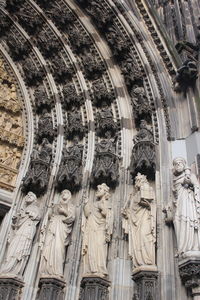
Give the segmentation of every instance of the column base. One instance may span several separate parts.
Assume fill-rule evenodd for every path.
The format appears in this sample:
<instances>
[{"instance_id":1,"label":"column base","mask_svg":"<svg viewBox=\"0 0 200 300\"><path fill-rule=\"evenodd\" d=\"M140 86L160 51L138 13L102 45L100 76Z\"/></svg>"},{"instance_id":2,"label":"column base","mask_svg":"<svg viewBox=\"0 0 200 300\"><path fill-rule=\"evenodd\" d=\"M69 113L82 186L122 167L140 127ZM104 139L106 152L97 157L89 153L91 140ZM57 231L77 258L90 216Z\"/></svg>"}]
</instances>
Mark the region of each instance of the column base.
<instances>
[{"instance_id":1,"label":"column base","mask_svg":"<svg viewBox=\"0 0 200 300\"><path fill-rule=\"evenodd\" d=\"M81 281L81 285L80 292L79 300L108 300L109 298L109 294L108 287L110 286L110 282L106 279L93 276L95 277L83 277Z\"/></svg>"},{"instance_id":2,"label":"column base","mask_svg":"<svg viewBox=\"0 0 200 300\"><path fill-rule=\"evenodd\" d=\"M59 278L53 277L42 277L41 279L40 277L39 288L39 295L38 299L41 300L47 300L45 299L52 300L63 300L64 298L64 292L63 290L66 284L65 285L65 281Z\"/></svg>"},{"instance_id":3,"label":"column base","mask_svg":"<svg viewBox=\"0 0 200 300\"><path fill-rule=\"evenodd\" d=\"M137 288L135 293L134 291L133 300L138 300L155 299L153 300L159 299L158 294L157 284L158 276L158 272L156 267L153 267L151 271L149 266L149 268L144 268L144 270L142 267L135 269L132 276L133 281L136 283Z\"/></svg>"},{"instance_id":4,"label":"column base","mask_svg":"<svg viewBox=\"0 0 200 300\"><path fill-rule=\"evenodd\" d=\"M21 293L22 287L24 286L24 282L20 279L16 277L2 276L0 278L0 299L10 299L15 300L19 299L19 297Z\"/></svg>"}]
</instances>

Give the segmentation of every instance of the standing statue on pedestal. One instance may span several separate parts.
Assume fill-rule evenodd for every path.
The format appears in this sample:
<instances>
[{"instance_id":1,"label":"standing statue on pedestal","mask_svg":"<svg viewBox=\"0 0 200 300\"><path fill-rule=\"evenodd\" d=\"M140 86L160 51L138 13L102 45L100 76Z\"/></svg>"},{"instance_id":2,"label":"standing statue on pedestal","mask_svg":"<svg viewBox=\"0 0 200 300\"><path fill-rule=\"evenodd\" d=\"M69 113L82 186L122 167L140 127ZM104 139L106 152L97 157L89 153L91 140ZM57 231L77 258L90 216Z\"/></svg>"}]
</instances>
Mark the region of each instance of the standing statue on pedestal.
<instances>
[{"instance_id":1,"label":"standing statue on pedestal","mask_svg":"<svg viewBox=\"0 0 200 300\"><path fill-rule=\"evenodd\" d=\"M173 189L175 201L174 202L175 209L174 222L175 231L177 240L178 254L184 256L196 255L200 256L200 192L198 180L194 174L191 174L190 169L186 167L186 162L184 158L178 157L173 160Z\"/></svg>"},{"instance_id":2,"label":"standing statue on pedestal","mask_svg":"<svg viewBox=\"0 0 200 300\"><path fill-rule=\"evenodd\" d=\"M49 215L50 220L46 235L42 256L41 267L40 272L41 270L42 277L49 276L54 277L63 277L63 267L65 256L65 251L66 247L69 243L69 239L72 228L75 218L75 207L71 201L71 192L68 190L63 190L61 194L60 202L52 207L52 211Z\"/></svg>"},{"instance_id":3,"label":"standing statue on pedestal","mask_svg":"<svg viewBox=\"0 0 200 300\"><path fill-rule=\"evenodd\" d=\"M9 237L7 253L0 270L1 273L6 275L17 276L21 277L25 268L28 258L30 254L33 241L36 231L36 227L41 218L40 211L39 207L37 203L37 198L35 194L30 191L25 197L25 207L20 210L19 214L13 217L12 230Z\"/></svg>"},{"instance_id":4,"label":"standing statue on pedestal","mask_svg":"<svg viewBox=\"0 0 200 300\"><path fill-rule=\"evenodd\" d=\"M82 252L83 258L83 276L90 277L94 276L103 278L108 275L106 264L107 258L107 244L110 240L112 232L112 223L113 225L112 217L112 213L111 209L109 187L104 183L97 186L96 201L92 204L86 203L84 208L84 212L86 219L83 225L83 233L84 231Z\"/></svg>"},{"instance_id":5,"label":"standing statue on pedestal","mask_svg":"<svg viewBox=\"0 0 200 300\"><path fill-rule=\"evenodd\" d=\"M155 252L156 230L156 216L155 195L154 191L147 180L145 175L138 173L135 179L135 194L130 196L129 203L126 203L122 211L123 221L122 225L125 232L129 238L129 254L132 259L133 263L133 270L138 267L155 268Z\"/></svg>"}]
</instances>

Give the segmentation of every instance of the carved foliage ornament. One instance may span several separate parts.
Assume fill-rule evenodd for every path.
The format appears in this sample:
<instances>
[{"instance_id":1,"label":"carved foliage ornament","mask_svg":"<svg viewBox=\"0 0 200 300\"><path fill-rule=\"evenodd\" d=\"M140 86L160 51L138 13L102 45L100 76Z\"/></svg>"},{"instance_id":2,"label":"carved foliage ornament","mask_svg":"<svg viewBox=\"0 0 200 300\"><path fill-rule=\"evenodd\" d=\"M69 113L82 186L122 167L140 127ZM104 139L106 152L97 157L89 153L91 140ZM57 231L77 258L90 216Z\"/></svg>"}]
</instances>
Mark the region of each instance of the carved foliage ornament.
<instances>
[{"instance_id":1,"label":"carved foliage ornament","mask_svg":"<svg viewBox=\"0 0 200 300\"><path fill-rule=\"evenodd\" d=\"M59 3L55 2L49 2L48 0L49 5L48 9L46 12L47 15L63 30L68 30L68 26L75 21L75 17L71 11L65 9L65 6L63 6Z\"/></svg>"},{"instance_id":2,"label":"carved foliage ornament","mask_svg":"<svg viewBox=\"0 0 200 300\"><path fill-rule=\"evenodd\" d=\"M73 69L72 65L66 65L64 59L58 55L52 58L52 62L51 66L53 71L53 75L58 83L62 83L66 82L67 78L69 81L72 77L74 73L74 69Z\"/></svg>"},{"instance_id":3,"label":"carved foliage ornament","mask_svg":"<svg viewBox=\"0 0 200 300\"><path fill-rule=\"evenodd\" d=\"M99 136L104 137L106 137L109 131L110 135L110 136L114 137L116 133L117 129L117 125L113 118L113 114L111 108L106 105L108 104L104 103L102 108L98 111L97 116L97 132Z\"/></svg>"},{"instance_id":4,"label":"carved foliage ornament","mask_svg":"<svg viewBox=\"0 0 200 300\"><path fill-rule=\"evenodd\" d=\"M114 153L116 153L115 146L115 141L110 137L106 138L108 139L102 139L96 146L96 150L94 162L92 172L92 184L95 186L104 182L111 187L115 187L118 183L119 173L119 157Z\"/></svg>"},{"instance_id":5,"label":"carved foliage ornament","mask_svg":"<svg viewBox=\"0 0 200 300\"><path fill-rule=\"evenodd\" d=\"M34 192L37 196L39 196L45 193L46 191L49 180L50 172L50 168L52 156L52 147L48 140L44 138L41 145L37 145L37 147L33 150L30 163L29 168L24 178L23 177L23 182L22 191L25 192L30 191Z\"/></svg>"},{"instance_id":6,"label":"carved foliage ornament","mask_svg":"<svg viewBox=\"0 0 200 300\"><path fill-rule=\"evenodd\" d=\"M41 69L38 69L35 64L31 58L26 58L22 63L23 70L25 74L25 79L28 85L31 86L37 85L38 83L42 82L42 81L44 74L41 67Z\"/></svg>"},{"instance_id":7,"label":"carved foliage ornament","mask_svg":"<svg viewBox=\"0 0 200 300\"><path fill-rule=\"evenodd\" d=\"M41 85L36 88L34 93L35 101L35 106L38 114L39 113L41 113L45 108L48 111L50 111L53 105L53 103L52 98L48 97L46 92L43 86Z\"/></svg>"},{"instance_id":8,"label":"carved foliage ornament","mask_svg":"<svg viewBox=\"0 0 200 300\"><path fill-rule=\"evenodd\" d=\"M109 91L105 85L104 80L100 78L100 79L94 81L93 84L92 88L93 92L93 96L92 94L94 104L98 107L102 106L102 105L105 101L109 106L114 100L114 95L113 91Z\"/></svg>"},{"instance_id":9,"label":"carved foliage ornament","mask_svg":"<svg viewBox=\"0 0 200 300\"><path fill-rule=\"evenodd\" d=\"M72 109L69 113L68 111L68 120L67 118L68 123L66 127L66 130L67 138L71 140L76 136L78 136L82 140L85 134L86 129L84 125L82 123L82 118L81 111L78 111L76 107L72 107Z\"/></svg>"},{"instance_id":10,"label":"carved foliage ornament","mask_svg":"<svg viewBox=\"0 0 200 300\"><path fill-rule=\"evenodd\" d=\"M83 149L83 145L79 144L78 139L79 138L75 137L73 143L73 145L64 150L62 159L60 167L57 178L57 187L60 191L64 188L68 188L70 191L74 192L79 190L81 186L82 180L82 161Z\"/></svg>"},{"instance_id":11,"label":"carved foliage ornament","mask_svg":"<svg viewBox=\"0 0 200 300\"><path fill-rule=\"evenodd\" d=\"M69 108L70 110L73 106L76 107L80 107L83 103L83 99L84 101L83 95L77 95L77 92L74 85L71 83L69 83L63 86L63 94L62 103L64 108L68 110Z\"/></svg>"},{"instance_id":12,"label":"carved foliage ornament","mask_svg":"<svg viewBox=\"0 0 200 300\"><path fill-rule=\"evenodd\" d=\"M138 133L135 137L133 141L134 141L134 144L132 152L131 163L130 167L131 173L133 177L138 173L136 172L142 172L142 173L147 175L148 178L152 178L153 179L155 175L156 163L156 156L154 140L153 132L147 127L147 123L145 120L141 120L140 128Z\"/></svg>"}]
</instances>

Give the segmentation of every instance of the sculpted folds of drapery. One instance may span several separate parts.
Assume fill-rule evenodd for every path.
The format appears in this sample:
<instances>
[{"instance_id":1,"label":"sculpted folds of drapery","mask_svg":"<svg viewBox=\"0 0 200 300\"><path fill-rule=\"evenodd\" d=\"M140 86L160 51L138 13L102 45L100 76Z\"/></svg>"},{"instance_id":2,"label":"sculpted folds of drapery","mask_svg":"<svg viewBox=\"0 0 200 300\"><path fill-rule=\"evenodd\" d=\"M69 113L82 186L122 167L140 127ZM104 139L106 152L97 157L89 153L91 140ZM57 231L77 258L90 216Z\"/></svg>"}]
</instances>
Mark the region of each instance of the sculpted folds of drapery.
<instances>
[{"instance_id":1,"label":"sculpted folds of drapery","mask_svg":"<svg viewBox=\"0 0 200 300\"><path fill-rule=\"evenodd\" d=\"M174 214L174 224L177 242L178 254L179 256L196 255L200 256L200 189L198 181L195 175L191 173L190 169L186 167L186 162L183 158L179 157L174 159L173 164L174 169L173 172L173 182L174 204L175 211Z\"/></svg>"},{"instance_id":2,"label":"sculpted folds of drapery","mask_svg":"<svg viewBox=\"0 0 200 300\"><path fill-rule=\"evenodd\" d=\"M135 184L135 194L130 195L129 203L126 203L122 211L123 221L122 225L124 230L128 235L129 239L129 254L132 259L133 263L133 269L140 266L155 266L155 252L156 230L156 215L155 196L153 188L149 184L145 176L138 173L136 177Z\"/></svg>"},{"instance_id":3,"label":"sculpted folds of drapery","mask_svg":"<svg viewBox=\"0 0 200 300\"><path fill-rule=\"evenodd\" d=\"M83 262L83 276L92 276L105 277L108 275L107 266L107 244L110 240L112 232L112 213L111 208L110 201L109 187L104 183L97 186L96 198L95 202L91 204L87 202L84 207L85 221L83 225L83 244L82 248Z\"/></svg>"},{"instance_id":4,"label":"sculpted folds of drapery","mask_svg":"<svg viewBox=\"0 0 200 300\"><path fill-rule=\"evenodd\" d=\"M31 251L33 241L36 231L36 227L41 218L40 210L37 204L37 199L35 195L31 191L26 195L25 199L25 204L24 206L17 215L13 217L13 221L12 228L9 239L8 244L7 252L0 271L3 274L11 274L17 276L22 276L29 256Z\"/></svg>"},{"instance_id":5,"label":"sculpted folds of drapery","mask_svg":"<svg viewBox=\"0 0 200 300\"><path fill-rule=\"evenodd\" d=\"M40 271L42 276L50 276L63 277L63 267L65 256L65 251L66 247L69 243L69 239L72 228L75 218L75 207L71 201L71 194L69 190L64 190L61 194L61 198L59 203L53 206L52 211L49 215L50 220L49 221L49 225L47 229L45 241L43 250L42 254L41 267Z\"/></svg>"}]
</instances>

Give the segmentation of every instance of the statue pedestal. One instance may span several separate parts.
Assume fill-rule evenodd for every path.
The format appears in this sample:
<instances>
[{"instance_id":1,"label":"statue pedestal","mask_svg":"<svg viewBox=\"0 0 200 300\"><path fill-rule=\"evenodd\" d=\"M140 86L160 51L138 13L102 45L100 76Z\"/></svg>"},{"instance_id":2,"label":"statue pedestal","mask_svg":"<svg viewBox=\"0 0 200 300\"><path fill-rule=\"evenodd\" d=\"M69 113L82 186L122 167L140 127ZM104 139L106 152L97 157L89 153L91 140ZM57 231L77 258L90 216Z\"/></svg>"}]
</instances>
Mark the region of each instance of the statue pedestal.
<instances>
[{"instance_id":1,"label":"statue pedestal","mask_svg":"<svg viewBox=\"0 0 200 300\"><path fill-rule=\"evenodd\" d=\"M40 278L39 287L40 288L39 295L39 300L47 300L45 299L52 300L63 300L64 298L64 294L63 290L66 284L65 283L62 279L54 277L42 277Z\"/></svg>"},{"instance_id":2,"label":"statue pedestal","mask_svg":"<svg viewBox=\"0 0 200 300\"><path fill-rule=\"evenodd\" d=\"M139 267L133 270L132 280L135 282L137 287L133 297L134 300L138 300L155 299L153 300L159 299L157 288L158 271L156 266L146 266L142 267Z\"/></svg>"},{"instance_id":3,"label":"statue pedestal","mask_svg":"<svg viewBox=\"0 0 200 300\"><path fill-rule=\"evenodd\" d=\"M109 295L108 288L110 286L110 282L106 279L98 277L94 277L90 276L92 277L83 277L81 281L81 286L79 300L107 300L109 299Z\"/></svg>"},{"instance_id":4,"label":"statue pedestal","mask_svg":"<svg viewBox=\"0 0 200 300\"><path fill-rule=\"evenodd\" d=\"M185 286L191 293L191 296L192 294L194 300L200 300L200 257L188 257L179 261L179 271L181 279Z\"/></svg>"},{"instance_id":5,"label":"statue pedestal","mask_svg":"<svg viewBox=\"0 0 200 300\"><path fill-rule=\"evenodd\" d=\"M22 287L24 286L24 282L20 279L16 277L12 277L2 276L0 278L0 299L10 299L15 300L19 299L19 296L21 292Z\"/></svg>"}]
</instances>

